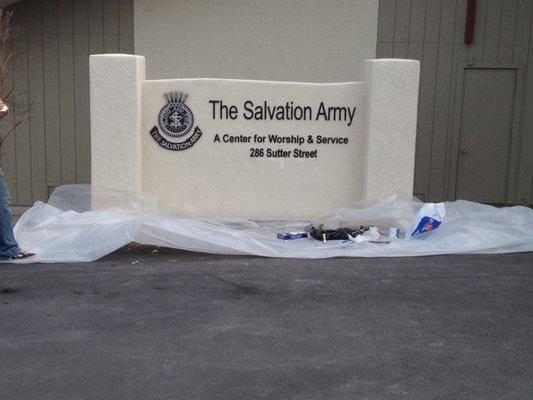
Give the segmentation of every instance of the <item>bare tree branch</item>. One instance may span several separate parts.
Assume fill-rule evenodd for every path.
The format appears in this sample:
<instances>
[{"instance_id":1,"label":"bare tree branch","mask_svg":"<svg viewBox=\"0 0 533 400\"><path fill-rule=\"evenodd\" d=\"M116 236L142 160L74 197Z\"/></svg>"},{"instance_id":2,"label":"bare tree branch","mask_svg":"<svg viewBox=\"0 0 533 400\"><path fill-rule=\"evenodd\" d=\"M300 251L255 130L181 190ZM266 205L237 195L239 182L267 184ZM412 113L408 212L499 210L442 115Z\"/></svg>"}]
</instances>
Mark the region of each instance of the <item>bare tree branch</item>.
<instances>
[{"instance_id":1,"label":"bare tree branch","mask_svg":"<svg viewBox=\"0 0 533 400\"><path fill-rule=\"evenodd\" d=\"M0 119L0 150L5 140L16 130L18 126L26 120L30 107L30 101L27 91L16 92L12 82L6 82L7 74L12 74L13 70L23 67L27 64L28 60L25 58L15 59L16 53L15 38L24 31L21 28L17 27L15 23L13 10L0 4L0 98L10 107L13 117L6 119ZM12 125L11 129L5 133L1 132L6 125L8 126Z\"/></svg>"},{"instance_id":2,"label":"bare tree branch","mask_svg":"<svg viewBox=\"0 0 533 400\"><path fill-rule=\"evenodd\" d=\"M9 135L15 131L18 126L23 122L21 121L17 121L19 122L16 122L13 128L0 138L0 148L4 142L9 136Z\"/></svg>"}]
</instances>

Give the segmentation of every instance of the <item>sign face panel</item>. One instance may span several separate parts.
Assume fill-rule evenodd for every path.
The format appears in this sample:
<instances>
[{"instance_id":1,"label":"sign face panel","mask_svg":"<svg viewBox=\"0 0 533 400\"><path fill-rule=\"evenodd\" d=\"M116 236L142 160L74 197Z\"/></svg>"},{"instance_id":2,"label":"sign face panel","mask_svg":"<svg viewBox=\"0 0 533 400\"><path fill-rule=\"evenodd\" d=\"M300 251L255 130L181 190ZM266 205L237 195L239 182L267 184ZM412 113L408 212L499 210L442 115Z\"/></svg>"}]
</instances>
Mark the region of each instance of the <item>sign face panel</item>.
<instances>
[{"instance_id":1,"label":"sign face panel","mask_svg":"<svg viewBox=\"0 0 533 400\"><path fill-rule=\"evenodd\" d=\"M143 81L142 86L142 192L157 197L159 206L177 211L182 215L196 217L236 217L270 219L286 219L308 218L351 205L363 196L364 152L364 133L366 121L366 84L362 82L352 83L320 84L212 79L180 79L173 80Z\"/></svg>"}]
</instances>

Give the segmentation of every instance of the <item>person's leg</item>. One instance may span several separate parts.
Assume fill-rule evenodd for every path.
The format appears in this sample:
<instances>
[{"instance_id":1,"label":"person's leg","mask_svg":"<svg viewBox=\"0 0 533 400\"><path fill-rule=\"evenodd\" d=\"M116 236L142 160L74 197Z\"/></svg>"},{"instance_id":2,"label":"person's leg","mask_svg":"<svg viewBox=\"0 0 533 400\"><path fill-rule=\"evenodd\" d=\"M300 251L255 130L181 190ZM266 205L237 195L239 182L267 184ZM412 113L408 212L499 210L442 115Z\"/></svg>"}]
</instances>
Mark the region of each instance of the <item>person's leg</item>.
<instances>
[{"instance_id":1,"label":"person's leg","mask_svg":"<svg viewBox=\"0 0 533 400\"><path fill-rule=\"evenodd\" d=\"M5 178L3 172L0 167L0 260L8 260L17 255L21 252L14 237L12 224L11 207L11 201L9 191L5 181Z\"/></svg>"}]
</instances>

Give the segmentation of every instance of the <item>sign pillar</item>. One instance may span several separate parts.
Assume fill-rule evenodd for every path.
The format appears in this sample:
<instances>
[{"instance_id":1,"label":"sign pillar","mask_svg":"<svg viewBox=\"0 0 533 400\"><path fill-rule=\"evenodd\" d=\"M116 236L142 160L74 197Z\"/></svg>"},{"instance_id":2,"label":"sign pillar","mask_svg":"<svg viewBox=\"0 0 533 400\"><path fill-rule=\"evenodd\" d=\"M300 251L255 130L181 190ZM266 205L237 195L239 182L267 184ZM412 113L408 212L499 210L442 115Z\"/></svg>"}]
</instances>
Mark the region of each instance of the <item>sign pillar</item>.
<instances>
[{"instance_id":1,"label":"sign pillar","mask_svg":"<svg viewBox=\"0 0 533 400\"><path fill-rule=\"evenodd\" d=\"M367 111L367 121L365 153L364 197L370 199L384 198L399 192L413 195L418 95L420 65L419 61L399 59L377 59L365 61L365 73L368 90Z\"/></svg>"},{"instance_id":2,"label":"sign pillar","mask_svg":"<svg viewBox=\"0 0 533 400\"><path fill-rule=\"evenodd\" d=\"M104 199L113 193L125 193L135 196L140 195L142 188L142 151L141 146L142 104L141 91L142 83L145 79L145 58L141 56L114 54L90 55L90 83L91 141L91 170L92 208L95 209L110 205L110 199ZM117 198L116 205L120 203Z\"/></svg>"}]
</instances>

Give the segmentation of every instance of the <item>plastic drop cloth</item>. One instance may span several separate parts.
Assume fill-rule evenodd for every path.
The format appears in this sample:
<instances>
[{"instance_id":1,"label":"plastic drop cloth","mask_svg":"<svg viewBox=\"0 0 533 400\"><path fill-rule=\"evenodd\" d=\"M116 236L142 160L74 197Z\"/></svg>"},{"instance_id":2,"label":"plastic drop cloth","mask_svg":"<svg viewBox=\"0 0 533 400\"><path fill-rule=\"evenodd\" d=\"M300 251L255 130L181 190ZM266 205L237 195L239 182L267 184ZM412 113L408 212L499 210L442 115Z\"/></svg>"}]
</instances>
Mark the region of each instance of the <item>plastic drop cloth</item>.
<instances>
[{"instance_id":1,"label":"plastic drop cloth","mask_svg":"<svg viewBox=\"0 0 533 400\"><path fill-rule=\"evenodd\" d=\"M32 261L47 262L76 262L96 260L131 242L200 252L224 254L242 254L272 257L303 258L420 256L457 253L499 253L533 251L533 209L517 206L502 209L466 201L445 202L446 219L439 229L411 238L395 240L389 243L360 243L333 241L325 243L313 240L282 241L276 237L276 233L302 230L312 221L255 221L239 219L199 219L181 218L159 209L145 199L137 199L124 193L108 193L128 206L90 212L90 185L70 185L56 188L48 203L37 202L20 218L15 227L15 235L22 249L38 254ZM412 218L424 204L415 199L398 195L385 200L372 202L362 201L355 203L352 208L339 210L333 214L315 218L315 223L323 223L326 228L366 225L400 227L402 231L409 230Z\"/></svg>"}]
</instances>

